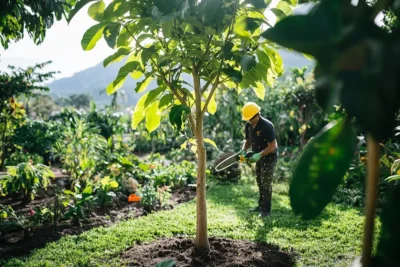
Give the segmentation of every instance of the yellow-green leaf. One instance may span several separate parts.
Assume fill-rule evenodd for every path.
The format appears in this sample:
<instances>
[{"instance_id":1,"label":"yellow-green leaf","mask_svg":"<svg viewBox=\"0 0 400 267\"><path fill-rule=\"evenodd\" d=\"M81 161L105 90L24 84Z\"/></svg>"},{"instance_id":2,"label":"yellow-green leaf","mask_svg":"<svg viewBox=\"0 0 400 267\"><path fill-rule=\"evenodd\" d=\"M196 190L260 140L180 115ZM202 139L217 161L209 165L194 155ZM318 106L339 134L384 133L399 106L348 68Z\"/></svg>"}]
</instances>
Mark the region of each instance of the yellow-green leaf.
<instances>
[{"instance_id":1,"label":"yellow-green leaf","mask_svg":"<svg viewBox=\"0 0 400 267\"><path fill-rule=\"evenodd\" d=\"M143 75L144 74L140 71L136 71L136 70L134 71L130 74L133 79L138 79L142 77Z\"/></svg>"},{"instance_id":2,"label":"yellow-green leaf","mask_svg":"<svg viewBox=\"0 0 400 267\"><path fill-rule=\"evenodd\" d=\"M292 9L288 3L284 1L280 1L277 5L276 8L280 9L282 11L286 14L286 16L292 15L293 13Z\"/></svg>"},{"instance_id":3,"label":"yellow-green leaf","mask_svg":"<svg viewBox=\"0 0 400 267\"><path fill-rule=\"evenodd\" d=\"M105 25L104 23L100 23L95 25L90 28L85 32L81 41L81 45L84 50L88 51L94 48L96 44L100 39L102 36Z\"/></svg>"},{"instance_id":4,"label":"yellow-green leaf","mask_svg":"<svg viewBox=\"0 0 400 267\"><path fill-rule=\"evenodd\" d=\"M152 132L158 128L160 124L161 118L161 113L159 109L158 110L159 101L154 101L148 108L147 112L146 113L146 127L149 132Z\"/></svg>"},{"instance_id":5,"label":"yellow-green leaf","mask_svg":"<svg viewBox=\"0 0 400 267\"><path fill-rule=\"evenodd\" d=\"M253 87L253 89L258 98L261 98L259 99L264 100L265 94L265 88L263 84L264 83L258 82L256 82L257 87Z\"/></svg>"},{"instance_id":6,"label":"yellow-green leaf","mask_svg":"<svg viewBox=\"0 0 400 267\"><path fill-rule=\"evenodd\" d=\"M114 85L114 82L112 82L107 86L106 91L108 95L110 95L114 93L120 88L121 88L124 83L126 79L125 77L124 79L120 80L120 82L116 85Z\"/></svg>"},{"instance_id":7,"label":"yellow-green leaf","mask_svg":"<svg viewBox=\"0 0 400 267\"><path fill-rule=\"evenodd\" d=\"M146 115L144 107L144 104L147 98L148 94L146 93L140 98L135 107L132 117L132 125L131 123L132 129L136 129L139 123L144 119Z\"/></svg>"},{"instance_id":8,"label":"yellow-green leaf","mask_svg":"<svg viewBox=\"0 0 400 267\"><path fill-rule=\"evenodd\" d=\"M205 138L204 141L205 142L210 144L217 149L218 149L216 143L212 140L208 138Z\"/></svg>"},{"instance_id":9,"label":"yellow-green leaf","mask_svg":"<svg viewBox=\"0 0 400 267\"><path fill-rule=\"evenodd\" d=\"M108 176L104 177L102 180L101 178L101 182L102 186L104 186L109 183L110 179L110 178L111 177Z\"/></svg>"},{"instance_id":10,"label":"yellow-green leaf","mask_svg":"<svg viewBox=\"0 0 400 267\"><path fill-rule=\"evenodd\" d=\"M108 184L112 187L110 188L118 188L118 184L119 186L118 182L114 181L112 181Z\"/></svg>"},{"instance_id":11,"label":"yellow-green leaf","mask_svg":"<svg viewBox=\"0 0 400 267\"><path fill-rule=\"evenodd\" d=\"M212 96L208 105L207 108L208 113L212 114L213 116L217 110L217 103L215 98L215 94L213 95ZM209 93L204 93L204 97L207 99L209 97ZM202 109L205 103L203 101L202 104Z\"/></svg>"},{"instance_id":12,"label":"yellow-green leaf","mask_svg":"<svg viewBox=\"0 0 400 267\"><path fill-rule=\"evenodd\" d=\"M105 4L103 0L100 1L95 3L90 6L88 10L88 15L93 19L97 21L99 21L102 19L104 10L105 10Z\"/></svg>"},{"instance_id":13,"label":"yellow-green leaf","mask_svg":"<svg viewBox=\"0 0 400 267\"><path fill-rule=\"evenodd\" d=\"M140 87L135 91L138 93L145 91L148 86L153 79L152 77L147 77L145 80L140 83L138 83L138 87Z\"/></svg>"}]
</instances>

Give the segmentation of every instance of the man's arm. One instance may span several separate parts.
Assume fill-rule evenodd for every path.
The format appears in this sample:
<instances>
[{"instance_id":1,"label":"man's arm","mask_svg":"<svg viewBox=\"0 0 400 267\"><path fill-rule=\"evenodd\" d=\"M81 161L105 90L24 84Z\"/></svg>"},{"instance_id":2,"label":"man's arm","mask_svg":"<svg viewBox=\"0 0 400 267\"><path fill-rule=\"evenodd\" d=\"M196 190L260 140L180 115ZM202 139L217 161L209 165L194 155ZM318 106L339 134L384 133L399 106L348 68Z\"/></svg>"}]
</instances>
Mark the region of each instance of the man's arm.
<instances>
[{"instance_id":1,"label":"man's arm","mask_svg":"<svg viewBox=\"0 0 400 267\"><path fill-rule=\"evenodd\" d=\"M276 139L272 140L274 141L269 142L267 147L263 150L261 152L261 156L263 157L276 150L278 147Z\"/></svg>"},{"instance_id":2,"label":"man's arm","mask_svg":"<svg viewBox=\"0 0 400 267\"><path fill-rule=\"evenodd\" d=\"M249 139L246 139L243 145L242 150L246 151L251 147L251 143Z\"/></svg>"}]
</instances>

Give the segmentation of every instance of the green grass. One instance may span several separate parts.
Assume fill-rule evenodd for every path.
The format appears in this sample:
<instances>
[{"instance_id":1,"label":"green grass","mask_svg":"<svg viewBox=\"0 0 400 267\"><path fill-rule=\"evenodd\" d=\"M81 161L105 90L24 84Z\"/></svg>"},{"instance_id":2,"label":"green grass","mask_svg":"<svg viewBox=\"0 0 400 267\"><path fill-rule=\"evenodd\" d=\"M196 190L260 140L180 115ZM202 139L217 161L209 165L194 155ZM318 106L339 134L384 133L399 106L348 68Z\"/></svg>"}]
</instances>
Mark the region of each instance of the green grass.
<instances>
[{"instance_id":1,"label":"green grass","mask_svg":"<svg viewBox=\"0 0 400 267\"><path fill-rule=\"evenodd\" d=\"M272 216L262 220L255 213L249 213L248 209L256 204L257 197L257 189L253 182L242 181L238 184L211 185L208 195L208 219L209 235L239 239L262 241L277 245L284 251L291 251L296 253L296 266L348 266L356 256L360 255L362 239L363 218L360 210L332 204L316 219L309 221L304 221L293 215L287 194L287 186L280 184L274 184L273 205L273 211ZM148 216L119 223L107 228L100 227L86 232L78 236L67 236L56 242L48 244L45 248L36 250L28 257L24 259L12 259L7 262L0 263L3 266L121 266L119 259L120 253L139 241L149 241L163 236L186 235L192 237L195 233L195 201L181 205L172 211L159 212Z\"/></svg>"}]
</instances>

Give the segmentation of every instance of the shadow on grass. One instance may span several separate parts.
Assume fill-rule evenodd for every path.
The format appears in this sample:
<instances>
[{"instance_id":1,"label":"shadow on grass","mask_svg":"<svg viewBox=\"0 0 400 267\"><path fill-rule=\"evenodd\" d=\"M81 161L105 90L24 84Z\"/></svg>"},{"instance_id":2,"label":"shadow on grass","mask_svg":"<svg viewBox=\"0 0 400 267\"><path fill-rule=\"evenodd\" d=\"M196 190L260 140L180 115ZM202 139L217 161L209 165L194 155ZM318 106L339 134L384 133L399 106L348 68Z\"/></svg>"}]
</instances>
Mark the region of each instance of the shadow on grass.
<instances>
[{"instance_id":1,"label":"shadow on grass","mask_svg":"<svg viewBox=\"0 0 400 267\"><path fill-rule=\"evenodd\" d=\"M288 187L282 184L273 184L272 210L271 215L265 218L260 218L258 212L250 212L249 209L257 205L258 199L258 188L255 183L254 179L245 179L235 183L230 183L226 182L217 184L210 189L207 197L209 202L219 205L223 205L233 209L238 217L246 222L246 228L257 230L255 237L256 241L268 242L268 233L275 228L284 228L299 231L303 231L309 228L317 228L321 226L324 221L328 220L333 222L342 220L340 214L334 211L325 209L319 216L312 220L303 220L294 214L290 206L287 191ZM342 211L349 210L349 207L341 206L337 206L336 210Z\"/></svg>"}]
</instances>

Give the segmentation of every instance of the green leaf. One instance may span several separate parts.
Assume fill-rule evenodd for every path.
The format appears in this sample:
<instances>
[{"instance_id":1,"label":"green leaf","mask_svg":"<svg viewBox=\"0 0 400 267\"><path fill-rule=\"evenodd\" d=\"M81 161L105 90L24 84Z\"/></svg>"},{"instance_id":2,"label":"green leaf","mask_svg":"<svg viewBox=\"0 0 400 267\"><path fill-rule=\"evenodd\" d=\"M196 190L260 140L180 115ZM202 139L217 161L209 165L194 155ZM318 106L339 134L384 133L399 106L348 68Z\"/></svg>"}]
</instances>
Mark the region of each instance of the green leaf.
<instances>
[{"instance_id":1,"label":"green leaf","mask_svg":"<svg viewBox=\"0 0 400 267\"><path fill-rule=\"evenodd\" d=\"M68 17L67 20L69 24L70 22L75 15L87 4L94 1L98 1L96 0L81 0L79 1L78 1L70 12Z\"/></svg>"},{"instance_id":2,"label":"green leaf","mask_svg":"<svg viewBox=\"0 0 400 267\"><path fill-rule=\"evenodd\" d=\"M83 39L82 37L81 44L82 48L86 51L88 51L94 48L96 44L101 37L103 33L103 31L105 27L104 23L100 23L98 24L97 24L88 29L84 34Z\"/></svg>"},{"instance_id":3,"label":"green leaf","mask_svg":"<svg viewBox=\"0 0 400 267\"><path fill-rule=\"evenodd\" d=\"M225 68L221 70L227 75L236 83L240 83L242 81L243 77L240 71L236 70L232 68Z\"/></svg>"},{"instance_id":4,"label":"green leaf","mask_svg":"<svg viewBox=\"0 0 400 267\"><path fill-rule=\"evenodd\" d=\"M251 55L244 55L241 61L241 66L244 72L246 72L250 70L255 67L256 63L256 61L255 56Z\"/></svg>"},{"instance_id":5,"label":"green leaf","mask_svg":"<svg viewBox=\"0 0 400 267\"><path fill-rule=\"evenodd\" d=\"M344 176L348 169L353 158L356 145L356 133L352 124L345 122L333 122L329 124L314 138L307 144L295 167L289 190L291 205L295 213L301 215L303 219L311 219L318 215L331 200L338 186L342 181Z\"/></svg>"},{"instance_id":6,"label":"green leaf","mask_svg":"<svg viewBox=\"0 0 400 267\"><path fill-rule=\"evenodd\" d=\"M400 175L393 175L388 177L385 179L385 180L389 182L393 181L400 180Z\"/></svg>"},{"instance_id":7,"label":"green leaf","mask_svg":"<svg viewBox=\"0 0 400 267\"><path fill-rule=\"evenodd\" d=\"M279 21L286 17L286 16L285 12L277 8L271 8L270 10L272 11L277 18L277 21Z\"/></svg>"},{"instance_id":8,"label":"green leaf","mask_svg":"<svg viewBox=\"0 0 400 267\"><path fill-rule=\"evenodd\" d=\"M139 123L144 119L146 115L144 107L145 100L147 99L148 93L146 93L139 99L135 107L132 117L132 125L131 123L132 129L136 129Z\"/></svg>"},{"instance_id":9,"label":"green leaf","mask_svg":"<svg viewBox=\"0 0 400 267\"><path fill-rule=\"evenodd\" d=\"M280 21L272 28L267 29L262 35L265 38L285 47L293 49L299 52L305 53L317 57L323 57L332 46L335 40L339 39L340 30L341 28L339 12L339 1L323 1L315 7L309 15L300 15L290 16Z\"/></svg>"},{"instance_id":10,"label":"green leaf","mask_svg":"<svg viewBox=\"0 0 400 267\"><path fill-rule=\"evenodd\" d=\"M121 26L119 23L113 23L106 25L106 26L104 30L104 37L107 43L110 48L115 48L117 40Z\"/></svg>"},{"instance_id":11,"label":"green leaf","mask_svg":"<svg viewBox=\"0 0 400 267\"><path fill-rule=\"evenodd\" d=\"M107 7L104 12L104 20L111 21L116 21L118 17L128 12L128 9L126 8L129 3L125 2L125 0L114 0L114 1L110 3Z\"/></svg>"},{"instance_id":12,"label":"green leaf","mask_svg":"<svg viewBox=\"0 0 400 267\"><path fill-rule=\"evenodd\" d=\"M171 259L167 260L165 260L160 262L155 265L155 267L176 267L175 261Z\"/></svg>"},{"instance_id":13,"label":"green leaf","mask_svg":"<svg viewBox=\"0 0 400 267\"><path fill-rule=\"evenodd\" d=\"M103 17L103 13L105 9L105 4L103 0L100 1L91 5L88 10L88 15L93 19L100 22L101 21Z\"/></svg>"},{"instance_id":14,"label":"green leaf","mask_svg":"<svg viewBox=\"0 0 400 267\"><path fill-rule=\"evenodd\" d=\"M155 100L160 95L164 92L164 88L160 87L159 87L155 89L150 91L148 94L148 98L147 96L144 106L145 108Z\"/></svg>"},{"instance_id":15,"label":"green leaf","mask_svg":"<svg viewBox=\"0 0 400 267\"><path fill-rule=\"evenodd\" d=\"M200 14L202 15L203 19L207 24L208 25L218 25L222 20L223 14L220 13L221 8L222 4L222 0L206 0L201 2L200 7Z\"/></svg>"},{"instance_id":16,"label":"green leaf","mask_svg":"<svg viewBox=\"0 0 400 267\"><path fill-rule=\"evenodd\" d=\"M268 7L264 0L249 0L248 2L254 6L254 8L259 9L264 9Z\"/></svg>"},{"instance_id":17,"label":"green leaf","mask_svg":"<svg viewBox=\"0 0 400 267\"><path fill-rule=\"evenodd\" d=\"M265 94L265 88L262 82L256 82L257 87L253 87L253 89L258 98L261 98L259 99L264 100Z\"/></svg>"},{"instance_id":18,"label":"green leaf","mask_svg":"<svg viewBox=\"0 0 400 267\"><path fill-rule=\"evenodd\" d=\"M121 31L117 38L117 47L128 47L132 41L133 39L133 38L129 32L124 28L123 27Z\"/></svg>"},{"instance_id":19,"label":"green leaf","mask_svg":"<svg viewBox=\"0 0 400 267\"><path fill-rule=\"evenodd\" d=\"M148 77L144 80L136 84L138 85L136 87L135 90L138 94L139 93L140 93L146 90L148 86L153 79L150 75L149 77Z\"/></svg>"},{"instance_id":20,"label":"green leaf","mask_svg":"<svg viewBox=\"0 0 400 267\"><path fill-rule=\"evenodd\" d=\"M146 128L150 133L157 129L159 127L161 119L161 113L158 108L159 102L160 101L154 101L149 107L146 113Z\"/></svg>"},{"instance_id":21,"label":"green leaf","mask_svg":"<svg viewBox=\"0 0 400 267\"><path fill-rule=\"evenodd\" d=\"M215 94L213 94L207 107L207 112L213 115L214 115L217 110L217 103L215 98ZM208 98L209 97L209 93L204 93L205 98Z\"/></svg>"},{"instance_id":22,"label":"green leaf","mask_svg":"<svg viewBox=\"0 0 400 267\"><path fill-rule=\"evenodd\" d=\"M100 180L102 186L104 186L108 184L110 180L110 178L111 177L107 176Z\"/></svg>"},{"instance_id":23,"label":"green leaf","mask_svg":"<svg viewBox=\"0 0 400 267\"><path fill-rule=\"evenodd\" d=\"M232 49L234 45L232 42L230 42L226 43L223 47L223 54L224 58L228 60L232 58L233 56Z\"/></svg>"},{"instance_id":24,"label":"green leaf","mask_svg":"<svg viewBox=\"0 0 400 267\"><path fill-rule=\"evenodd\" d=\"M211 144L214 148L218 149L216 143L212 140L208 138L204 138L204 142Z\"/></svg>"},{"instance_id":25,"label":"green leaf","mask_svg":"<svg viewBox=\"0 0 400 267\"><path fill-rule=\"evenodd\" d=\"M190 108L186 106L182 105L174 105L171 109L170 113L169 114L169 119L172 126L177 128L178 132L179 130L180 132L182 125L186 119L187 115L190 114Z\"/></svg>"},{"instance_id":26,"label":"green leaf","mask_svg":"<svg viewBox=\"0 0 400 267\"><path fill-rule=\"evenodd\" d=\"M282 0L288 3L290 5L294 7L296 7L298 4L298 0Z\"/></svg>"},{"instance_id":27,"label":"green leaf","mask_svg":"<svg viewBox=\"0 0 400 267\"><path fill-rule=\"evenodd\" d=\"M103 66L105 67L109 65L109 64L114 62L118 62L124 58L126 56L130 54L131 50L130 48L122 47L120 48L119 48L117 52L116 52L112 55L106 58L103 62Z\"/></svg>"},{"instance_id":28,"label":"green leaf","mask_svg":"<svg viewBox=\"0 0 400 267\"><path fill-rule=\"evenodd\" d=\"M173 94L169 93L170 94L167 94L161 97L159 105L160 110L163 107L168 105L172 103L173 99Z\"/></svg>"},{"instance_id":29,"label":"green leaf","mask_svg":"<svg viewBox=\"0 0 400 267\"><path fill-rule=\"evenodd\" d=\"M118 182L113 180L112 182L111 180L109 184L111 188L118 188L119 185Z\"/></svg>"},{"instance_id":30,"label":"green leaf","mask_svg":"<svg viewBox=\"0 0 400 267\"><path fill-rule=\"evenodd\" d=\"M107 87L106 91L108 95L111 95L121 87L126 79L126 76L130 73L135 70L140 69L140 63L136 61L126 63L123 67L121 67L117 76L115 80Z\"/></svg>"},{"instance_id":31,"label":"green leaf","mask_svg":"<svg viewBox=\"0 0 400 267\"><path fill-rule=\"evenodd\" d=\"M90 195L94 192L93 191L91 186L88 186L83 190L82 194L86 195Z\"/></svg>"},{"instance_id":32,"label":"green leaf","mask_svg":"<svg viewBox=\"0 0 400 267\"><path fill-rule=\"evenodd\" d=\"M234 25L234 33L240 37L248 38L252 36L251 35L249 31L247 29L247 16L240 16L236 21Z\"/></svg>"},{"instance_id":33,"label":"green leaf","mask_svg":"<svg viewBox=\"0 0 400 267\"><path fill-rule=\"evenodd\" d=\"M281 1L277 4L276 8L284 12L285 15L288 16L292 15L293 13L292 9L287 2L283 1Z\"/></svg>"},{"instance_id":34,"label":"green leaf","mask_svg":"<svg viewBox=\"0 0 400 267\"><path fill-rule=\"evenodd\" d=\"M149 165L142 162L140 162L138 166L140 169L146 172L149 170Z\"/></svg>"}]
</instances>

